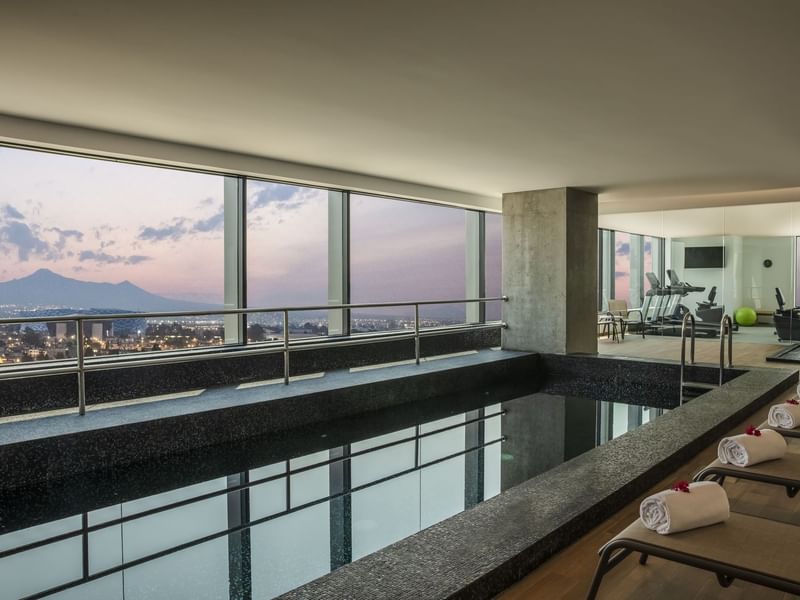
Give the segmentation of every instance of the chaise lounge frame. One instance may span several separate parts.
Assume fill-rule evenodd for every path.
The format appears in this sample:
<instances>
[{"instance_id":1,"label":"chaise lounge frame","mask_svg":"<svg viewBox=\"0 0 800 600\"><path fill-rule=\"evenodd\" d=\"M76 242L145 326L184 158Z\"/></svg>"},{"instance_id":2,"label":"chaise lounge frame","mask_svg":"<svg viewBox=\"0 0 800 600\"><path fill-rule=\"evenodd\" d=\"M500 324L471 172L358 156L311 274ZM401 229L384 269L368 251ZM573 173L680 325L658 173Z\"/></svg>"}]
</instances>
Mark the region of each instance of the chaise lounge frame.
<instances>
[{"instance_id":1,"label":"chaise lounge frame","mask_svg":"<svg viewBox=\"0 0 800 600\"><path fill-rule=\"evenodd\" d=\"M800 596L800 583L797 579L796 559L784 552L783 548L800 547L800 527L742 514L732 513L729 520L719 524L670 535L661 535L646 528L638 519L600 549L600 559L587 596L587 600L595 599L604 576L633 552L640 552L639 564L646 565L649 555L714 573L720 586L728 587L737 579ZM775 540L781 540L781 544L775 544Z\"/></svg>"},{"instance_id":2,"label":"chaise lounge frame","mask_svg":"<svg viewBox=\"0 0 800 600\"><path fill-rule=\"evenodd\" d=\"M711 480L723 485L726 477L734 477L740 479L785 487L788 498L794 498L800 490L800 454L787 454L781 458L746 467L738 467L734 465L723 463L717 459L697 473L692 481L698 481Z\"/></svg>"}]
</instances>

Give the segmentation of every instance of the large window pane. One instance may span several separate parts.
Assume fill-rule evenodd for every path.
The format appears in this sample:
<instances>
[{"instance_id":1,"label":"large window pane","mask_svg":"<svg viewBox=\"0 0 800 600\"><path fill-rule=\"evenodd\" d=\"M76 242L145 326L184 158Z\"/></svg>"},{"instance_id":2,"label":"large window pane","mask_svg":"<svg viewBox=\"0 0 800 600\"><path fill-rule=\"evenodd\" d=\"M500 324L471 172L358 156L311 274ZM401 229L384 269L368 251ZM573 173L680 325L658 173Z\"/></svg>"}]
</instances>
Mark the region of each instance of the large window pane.
<instances>
[{"instance_id":1,"label":"large window pane","mask_svg":"<svg viewBox=\"0 0 800 600\"><path fill-rule=\"evenodd\" d=\"M254 307L306 306L327 304L328 287L328 191L319 189L253 180L247 180L247 285L248 305ZM290 313L290 335L294 338L327 334L327 311L302 311ZM282 333L282 314L268 313L249 316L248 338L252 341L260 341L278 336Z\"/></svg>"},{"instance_id":2,"label":"large window pane","mask_svg":"<svg viewBox=\"0 0 800 600\"><path fill-rule=\"evenodd\" d=\"M617 231L614 235L615 244L614 255L615 259L614 266L614 298L619 299L624 299L630 303L630 281L631 269L630 252L631 254L630 234Z\"/></svg>"},{"instance_id":3,"label":"large window pane","mask_svg":"<svg viewBox=\"0 0 800 600\"><path fill-rule=\"evenodd\" d=\"M460 209L360 195L351 195L351 298L356 303L421 300L456 299L465 297L466 229L465 212ZM352 312L352 328L353 332L413 328L413 307L384 309L365 309ZM432 326L463 323L466 315L464 305L421 306L421 326Z\"/></svg>"},{"instance_id":4,"label":"large window pane","mask_svg":"<svg viewBox=\"0 0 800 600\"><path fill-rule=\"evenodd\" d=\"M656 238L649 236L644 236L643 257L644 272L656 272L653 259L654 253L654 246L658 243Z\"/></svg>"},{"instance_id":5,"label":"large window pane","mask_svg":"<svg viewBox=\"0 0 800 600\"><path fill-rule=\"evenodd\" d=\"M99 315L116 312L207 310L223 305L223 219L224 177L176 170L0 147L0 292L2 316L59 315L76 312ZM224 337L220 318L170 319L101 320L86 324L87 355L185 348L222 343ZM0 348L0 362L17 362L75 356L75 324L53 324L6 328Z\"/></svg>"}]
</instances>

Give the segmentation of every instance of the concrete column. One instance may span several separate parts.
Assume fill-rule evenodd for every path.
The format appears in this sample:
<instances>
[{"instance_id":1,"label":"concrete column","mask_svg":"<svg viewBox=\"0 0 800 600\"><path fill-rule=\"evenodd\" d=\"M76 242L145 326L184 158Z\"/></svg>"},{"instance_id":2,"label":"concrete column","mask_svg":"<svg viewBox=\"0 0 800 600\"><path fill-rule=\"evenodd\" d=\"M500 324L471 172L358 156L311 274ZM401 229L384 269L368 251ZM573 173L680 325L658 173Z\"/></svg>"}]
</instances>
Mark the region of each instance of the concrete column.
<instances>
[{"instance_id":1,"label":"concrete column","mask_svg":"<svg viewBox=\"0 0 800 600\"><path fill-rule=\"evenodd\" d=\"M597 309L597 195L571 187L503 194L503 293L510 298L503 305L503 319L509 327L503 331L503 348L515 350L560 353L583 352L595 353L597 349L596 319Z\"/></svg>"}]
</instances>

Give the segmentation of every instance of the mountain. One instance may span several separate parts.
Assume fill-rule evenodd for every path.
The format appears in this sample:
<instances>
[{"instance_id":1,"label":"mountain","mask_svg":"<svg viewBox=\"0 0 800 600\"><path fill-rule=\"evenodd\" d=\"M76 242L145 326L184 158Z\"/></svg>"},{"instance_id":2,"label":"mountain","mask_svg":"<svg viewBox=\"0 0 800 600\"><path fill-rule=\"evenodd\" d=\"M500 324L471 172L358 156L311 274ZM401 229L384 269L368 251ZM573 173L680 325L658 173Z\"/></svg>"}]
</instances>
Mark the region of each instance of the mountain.
<instances>
[{"instance_id":1,"label":"mountain","mask_svg":"<svg viewBox=\"0 0 800 600\"><path fill-rule=\"evenodd\" d=\"M33 307L42 305L89 309L114 309L122 311L163 312L194 310L213 310L221 306L167 298L149 292L127 281L115 284L89 282L65 277L46 269L39 269L30 275L0 283L0 305L8 304Z\"/></svg>"}]
</instances>

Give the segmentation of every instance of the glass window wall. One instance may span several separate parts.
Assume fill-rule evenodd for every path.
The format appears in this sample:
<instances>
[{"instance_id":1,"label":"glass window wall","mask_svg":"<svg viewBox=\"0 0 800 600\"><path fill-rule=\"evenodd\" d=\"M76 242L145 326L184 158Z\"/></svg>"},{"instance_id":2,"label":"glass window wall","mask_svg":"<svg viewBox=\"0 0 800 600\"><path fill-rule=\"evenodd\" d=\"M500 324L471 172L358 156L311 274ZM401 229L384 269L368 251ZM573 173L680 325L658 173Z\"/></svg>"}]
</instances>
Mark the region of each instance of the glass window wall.
<instances>
[{"instance_id":1,"label":"glass window wall","mask_svg":"<svg viewBox=\"0 0 800 600\"><path fill-rule=\"evenodd\" d=\"M84 326L86 356L190 349L216 345L280 340L283 328L281 313L247 315L247 319L220 316L148 319L102 320L102 314L126 312L167 312L265 306L291 306L454 299L473 295L467 280L480 282L482 296L501 296L501 214L480 215L478 234L468 228L465 209L297 185L0 146L0 174L0 198L0 317L58 316L75 312L99 316ZM0 364L76 357L78 334L73 323L57 322L38 325L13 325L0 327ZM352 311L351 333L413 328L413 307ZM291 312L289 325L291 338L327 335L335 311ZM465 305L444 304L421 307L421 326L430 327L464 324L467 318ZM500 319L500 303L486 305L486 320ZM348 333L346 320L338 319L330 334Z\"/></svg>"}]
</instances>

